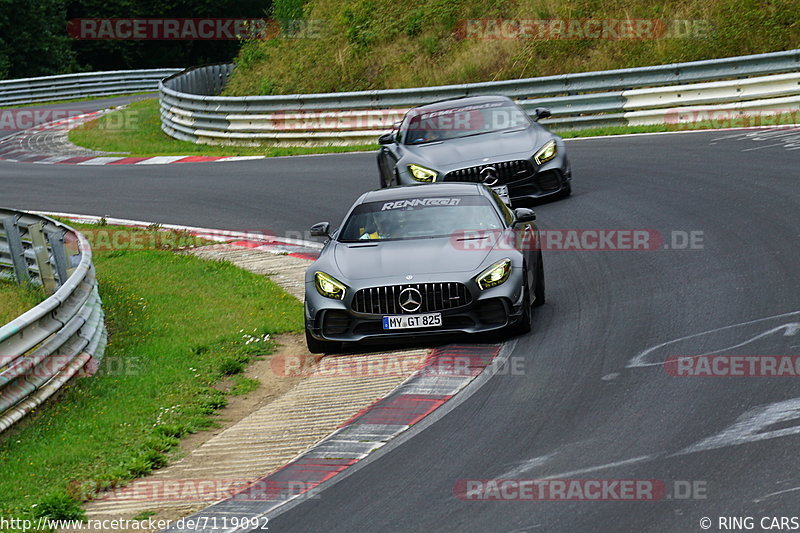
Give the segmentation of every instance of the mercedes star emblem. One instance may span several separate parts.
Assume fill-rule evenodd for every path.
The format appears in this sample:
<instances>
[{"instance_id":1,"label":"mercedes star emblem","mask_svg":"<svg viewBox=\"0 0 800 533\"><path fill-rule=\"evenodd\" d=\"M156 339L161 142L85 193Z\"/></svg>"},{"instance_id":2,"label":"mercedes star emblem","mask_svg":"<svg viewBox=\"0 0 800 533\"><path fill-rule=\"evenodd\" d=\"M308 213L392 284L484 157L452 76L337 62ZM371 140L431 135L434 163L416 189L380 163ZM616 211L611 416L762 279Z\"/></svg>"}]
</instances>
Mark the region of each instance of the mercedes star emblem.
<instances>
[{"instance_id":1,"label":"mercedes star emblem","mask_svg":"<svg viewBox=\"0 0 800 533\"><path fill-rule=\"evenodd\" d=\"M421 293L415 288L410 287L400 291L399 298L400 307L405 311L411 313L418 311L421 306Z\"/></svg>"},{"instance_id":2,"label":"mercedes star emblem","mask_svg":"<svg viewBox=\"0 0 800 533\"><path fill-rule=\"evenodd\" d=\"M480 175L482 181L485 185L489 186L493 186L498 183L499 179L496 168L492 166L487 166L481 170Z\"/></svg>"}]
</instances>

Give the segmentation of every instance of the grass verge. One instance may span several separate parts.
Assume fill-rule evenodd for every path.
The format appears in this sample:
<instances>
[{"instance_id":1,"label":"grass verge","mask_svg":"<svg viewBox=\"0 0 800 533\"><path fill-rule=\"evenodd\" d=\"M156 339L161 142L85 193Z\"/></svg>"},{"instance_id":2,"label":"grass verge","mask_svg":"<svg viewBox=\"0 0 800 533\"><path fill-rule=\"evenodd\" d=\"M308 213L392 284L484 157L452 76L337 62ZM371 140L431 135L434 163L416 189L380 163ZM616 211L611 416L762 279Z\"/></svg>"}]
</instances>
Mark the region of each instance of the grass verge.
<instances>
[{"instance_id":1,"label":"grass verge","mask_svg":"<svg viewBox=\"0 0 800 533\"><path fill-rule=\"evenodd\" d=\"M226 262L212 262L162 249L131 250L125 249L104 250L97 248L94 257L110 338L103 365L96 376L75 380L48 403L0 437L0 516L30 518L46 515L55 518L82 517L80 502L99 489L117 486L166 464L182 436L214 425L214 413L226 404L227 397L219 388L220 381L234 377L233 394L253 389L254 383L237 375L254 358L271 352L270 334L302 330L302 307L298 301L264 277L240 269ZM145 235L122 242L165 242ZM125 234L153 232L119 227Z\"/></svg>"},{"instance_id":2,"label":"grass verge","mask_svg":"<svg viewBox=\"0 0 800 533\"><path fill-rule=\"evenodd\" d=\"M44 294L41 289L31 286L19 286L14 282L6 280L0 280L0 326L4 325L22 314L44 300Z\"/></svg>"},{"instance_id":3,"label":"grass verge","mask_svg":"<svg viewBox=\"0 0 800 533\"><path fill-rule=\"evenodd\" d=\"M156 99L149 99L138 102L134 102L124 109L107 114L95 120L87 122L69 132L69 140L74 144L94 150L118 153L138 157L175 155L237 156L259 155L271 157L280 156L346 152L377 149L377 145L318 147L279 147L261 146L257 147L221 146L196 144L171 138L161 131L159 104Z\"/></svg>"}]
</instances>

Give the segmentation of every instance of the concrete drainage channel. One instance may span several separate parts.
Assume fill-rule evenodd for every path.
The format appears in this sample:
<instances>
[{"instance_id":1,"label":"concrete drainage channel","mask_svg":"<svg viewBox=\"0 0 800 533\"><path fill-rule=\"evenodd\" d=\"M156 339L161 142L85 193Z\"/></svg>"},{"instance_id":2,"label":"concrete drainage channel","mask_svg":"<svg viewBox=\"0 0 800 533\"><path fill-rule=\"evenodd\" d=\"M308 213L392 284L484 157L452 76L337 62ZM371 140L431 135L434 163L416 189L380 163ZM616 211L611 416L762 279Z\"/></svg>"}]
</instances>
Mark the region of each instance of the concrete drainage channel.
<instances>
[{"instance_id":1,"label":"concrete drainage channel","mask_svg":"<svg viewBox=\"0 0 800 533\"><path fill-rule=\"evenodd\" d=\"M154 519L171 519L170 531L243 531L265 527L270 517L313 496L395 447L460 404L503 364L514 342L504 344L452 345L437 348L327 356L317 363L307 352L291 356L294 361L272 361L273 373L296 371L306 361L315 361L309 376L281 397L261 407L237 423L211 438L183 459L121 489L103 493L86 506L89 519L109 519L155 513ZM225 242L195 249L191 253L210 260L228 260L239 267L269 276L292 295L302 299L305 268L315 257L320 245L314 242L279 240L266 236L165 224L161 228L186 231L200 237ZM106 218L108 224L147 228L148 222ZM98 223L100 217L56 214L79 222Z\"/></svg>"}]
</instances>

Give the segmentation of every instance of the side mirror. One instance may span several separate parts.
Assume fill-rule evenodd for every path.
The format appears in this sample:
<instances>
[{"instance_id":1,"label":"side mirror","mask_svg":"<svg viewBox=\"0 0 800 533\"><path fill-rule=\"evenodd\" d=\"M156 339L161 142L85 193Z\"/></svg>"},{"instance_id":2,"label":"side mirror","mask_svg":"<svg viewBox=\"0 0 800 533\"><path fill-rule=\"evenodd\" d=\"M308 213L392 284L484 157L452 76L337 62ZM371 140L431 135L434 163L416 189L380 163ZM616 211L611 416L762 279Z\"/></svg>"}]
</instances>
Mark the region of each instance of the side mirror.
<instances>
[{"instance_id":1,"label":"side mirror","mask_svg":"<svg viewBox=\"0 0 800 533\"><path fill-rule=\"evenodd\" d=\"M382 135L381 135L378 140L378 144L385 145L392 144L395 142L395 138L394 133L387 133Z\"/></svg>"},{"instance_id":2,"label":"side mirror","mask_svg":"<svg viewBox=\"0 0 800 533\"><path fill-rule=\"evenodd\" d=\"M539 120L550 117L552 114L550 110L546 108L536 108L534 111L535 116L535 120Z\"/></svg>"},{"instance_id":3,"label":"side mirror","mask_svg":"<svg viewBox=\"0 0 800 533\"><path fill-rule=\"evenodd\" d=\"M514 210L515 219L514 223L517 224L531 222L536 220L536 215L534 211L530 209L526 208L518 208Z\"/></svg>"},{"instance_id":4,"label":"side mirror","mask_svg":"<svg viewBox=\"0 0 800 533\"><path fill-rule=\"evenodd\" d=\"M311 227L310 232L311 236L316 237L330 237L330 222L320 222L315 224Z\"/></svg>"}]
</instances>

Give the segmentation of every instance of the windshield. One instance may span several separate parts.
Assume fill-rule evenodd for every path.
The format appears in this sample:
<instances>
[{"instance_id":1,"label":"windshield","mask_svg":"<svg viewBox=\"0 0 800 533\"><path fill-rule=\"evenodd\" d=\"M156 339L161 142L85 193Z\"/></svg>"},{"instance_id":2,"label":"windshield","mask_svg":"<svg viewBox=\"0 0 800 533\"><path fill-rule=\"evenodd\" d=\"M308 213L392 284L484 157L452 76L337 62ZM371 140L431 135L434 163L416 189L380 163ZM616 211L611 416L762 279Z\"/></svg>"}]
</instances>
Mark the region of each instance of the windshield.
<instances>
[{"instance_id":1,"label":"windshield","mask_svg":"<svg viewBox=\"0 0 800 533\"><path fill-rule=\"evenodd\" d=\"M339 242L379 241L438 237L449 237L458 232L477 230L497 230L503 227L501 220L488 199L482 196L459 196L412 198L393 201L369 202L357 206L344 224L339 237Z\"/></svg>"},{"instance_id":2,"label":"windshield","mask_svg":"<svg viewBox=\"0 0 800 533\"><path fill-rule=\"evenodd\" d=\"M405 144L419 144L530 126L531 120L522 109L510 102L500 101L433 111L412 116L409 120L407 130Z\"/></svg>"}]
</instances>

